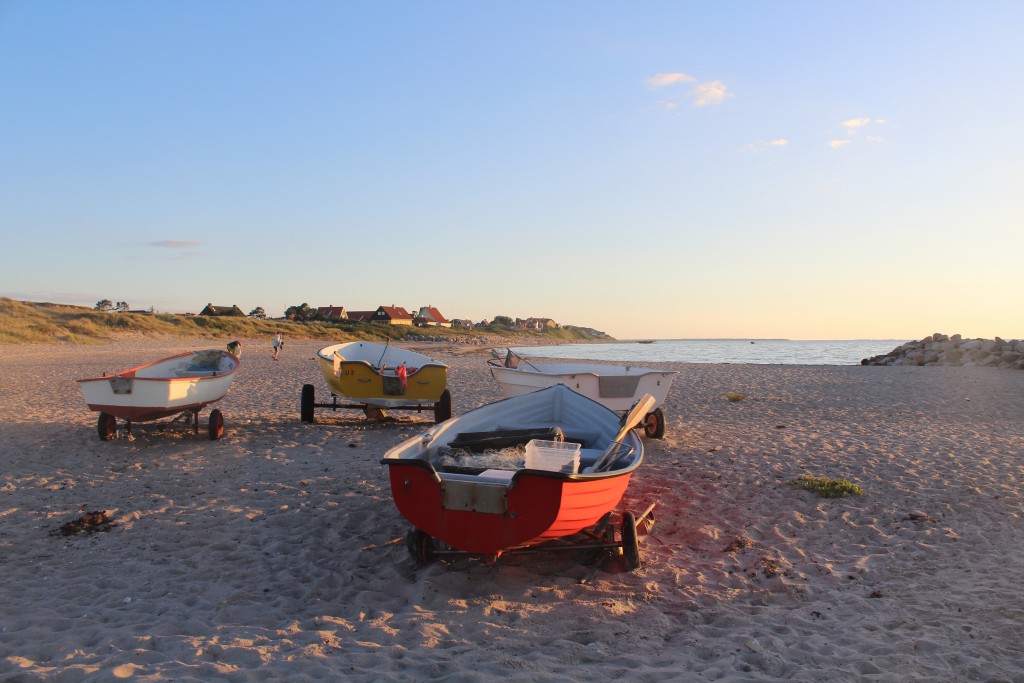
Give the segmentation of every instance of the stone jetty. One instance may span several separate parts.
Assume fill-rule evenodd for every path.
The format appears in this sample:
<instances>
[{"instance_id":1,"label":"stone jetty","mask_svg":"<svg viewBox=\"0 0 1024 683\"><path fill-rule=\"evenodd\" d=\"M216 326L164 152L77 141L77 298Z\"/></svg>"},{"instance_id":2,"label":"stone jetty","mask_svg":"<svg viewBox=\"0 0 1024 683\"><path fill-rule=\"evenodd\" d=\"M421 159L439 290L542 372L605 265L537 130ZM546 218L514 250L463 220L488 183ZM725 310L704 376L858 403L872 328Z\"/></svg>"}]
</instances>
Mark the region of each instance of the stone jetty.
<instances>
[{"instance_id":1,"label":"stone jetty","mask_svg":"<svg viewBox=\"0 0 1024 683\"><path fill-rule=\"evenodd\" d=\"M861 360L861 365L884 366L897 366L901 365L922 366L942 365L947 366L970 366L1024 369L1024 341L1019 340L987 339L964 339L958 334L948 336L938 332L919 341L910 341L885 354Z\"/></svg>"}]
</instances>

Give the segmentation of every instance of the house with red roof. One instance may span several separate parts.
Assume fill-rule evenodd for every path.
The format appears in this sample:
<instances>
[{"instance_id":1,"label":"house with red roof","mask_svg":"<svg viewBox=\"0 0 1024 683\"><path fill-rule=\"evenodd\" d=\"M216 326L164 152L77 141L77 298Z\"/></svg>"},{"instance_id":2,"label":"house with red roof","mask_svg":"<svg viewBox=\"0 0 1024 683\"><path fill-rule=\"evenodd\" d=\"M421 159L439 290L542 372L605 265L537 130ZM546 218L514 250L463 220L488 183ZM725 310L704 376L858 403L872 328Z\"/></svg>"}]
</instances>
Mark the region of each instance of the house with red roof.
<instances>
[{"instance_id":1,"label":"house with red roof","mask_svg":"<svg viewBox=\"0 0 1024 683\"><path fill-rule=\"evenodd\" d=\"M337 307L331 306L324 307L317 307L317 316L324 320L339 320L348 319L348 314L343 306Z\"/></svg>"},{"instance_id":2,"label":"house with red roof","mask_svg":"<svg viewBox=\"0 0 1024 683\"><path fill-rule=\"evenodd\" d=\"M393 306L381 306L373 313L368 322L396 325L412 325L414 316L402 307Z\"/></svg>"},{"instance_id":3,"label":"house with red roof","mask_svg":"<svg viewBox=\"0 0 1024 683\"><path fill-rule=\"evenodd\" d=\"M437 308L430 306L424 306L419 309L414 319L414 324L421 326L427 326L452 327L452 322L448 320L441 314Z\"/></svg>"}]
</instances>

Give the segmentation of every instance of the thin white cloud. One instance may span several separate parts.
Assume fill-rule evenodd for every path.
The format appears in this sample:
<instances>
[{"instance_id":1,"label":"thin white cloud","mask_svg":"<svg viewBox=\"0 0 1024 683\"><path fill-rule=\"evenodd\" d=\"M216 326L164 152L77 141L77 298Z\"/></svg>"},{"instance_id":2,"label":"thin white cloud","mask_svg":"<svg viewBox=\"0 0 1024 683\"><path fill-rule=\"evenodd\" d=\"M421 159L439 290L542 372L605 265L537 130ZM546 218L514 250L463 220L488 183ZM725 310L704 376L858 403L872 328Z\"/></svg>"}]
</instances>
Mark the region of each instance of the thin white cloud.
<instances>
[{"instance_id":1,"label":"thin white cloud","mask_svg":"<svg viewBox=\"0 0 1024 683\"><path fill-rule=\"evenodd\" d=\"M722 103L725 99L735 96L728 92L728 88L720 81L717 80L696 85L690 92L691 96L695 97L694 106L698 107L712 105Z\"/></svg>"},{"instance_id":2,"label":"thin white cloud","mask_svg":"<svg viewBox=\"0 0 1024 683\"><path fill-rule=\"evenodd\" d=\"M203 242L174 240L162 240L160 241L150 242L147 246L160 248L181 249L190 249L202 246Z\"/></svg>"},{"instance_id":3,"label":"thin white cloud","mask_svg":"<svg viewBox=\"0 0 1024 683\"><path fill-rule=\"evenodd\" d=\"M719 104L734 96L723 82L719 80L698 83L694 77L681 72L666 72L656 74L645 79L645 81L651 89L657 89L668 88L688 83L696 83L684 96L691 100L694 107L701 107ZM683 98L683 95L673 95L668 99L657 103L658 107L669 110L677 109Z\"/></svg>"},{"instance_id":4,"label":"thin white cloud","mask_svg":"<svg viewBox=\"0 0 1024 683\"><path fill-rule=\"evenodd\" d=\"M695 80L692 76L679 72L674 72L670 73L660 73L646 79L646 81L651 88L658 88L667 87L681 83L692 82Z\"/></svg>"},{"instance_id":5,"label":"thin white cloud","mask_svg":"<svg viewBox=\"0 0 1024 683\"><path fill-rule=\"evenodd\" d=\"M838 149L845 146L855 139L859 139L874 143L880 143L884 142L883 137L876 132L877 127L886 125L888 123L885 119L879 118L874 118L866 117L856 117L847 119L840 122L840 126L844 131L848 139L844 140L831 140L828 144L834 149ZM863 138L858 137L861 133L865 134Z\"/></svg>"},{"instance_id":6,"label":"thin white cloud","mask_svg":"<svg viewBox=\"0 0 1024 683\"><path fill-rule=\"evenodd\" d=\"M860 118L852 118L841 122L841 125L846 129L848 133L852 133L865 126L871 123L870 117L862 117Z\"/></svg>"},{"instance_id":7,"label":"thin white cloud","mask_svg":"<svg viewBox=\"0 0 1024 683\"><path fill-rule=\"evenodd\" d=\"M764 141L748 144L744 148L746 151L757 154L766 149L784 147L790 145L790 140L783 138L778 138L768 141Z\"/></svg>"}]
</instances>

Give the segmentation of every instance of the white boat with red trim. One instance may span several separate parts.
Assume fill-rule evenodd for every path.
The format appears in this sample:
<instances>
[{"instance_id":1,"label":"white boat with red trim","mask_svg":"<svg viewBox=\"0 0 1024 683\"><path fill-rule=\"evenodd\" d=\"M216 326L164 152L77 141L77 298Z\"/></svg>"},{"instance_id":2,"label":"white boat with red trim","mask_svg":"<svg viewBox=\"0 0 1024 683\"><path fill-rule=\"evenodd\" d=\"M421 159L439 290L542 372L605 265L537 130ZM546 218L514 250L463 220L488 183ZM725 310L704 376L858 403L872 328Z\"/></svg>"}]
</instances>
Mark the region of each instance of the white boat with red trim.
<instances>
[{"instance_id":1,"label":"white boat with red trim","mask_svg":"<svg viewBox=\"0 0 1024 683\"><path fill-rule=\"evenodd\" d=\"M194 431L198 432L198 413L202 408L223 398L232 384L240 362L238 357L226 351L209 349L183 353L111 374L77 380L83 397L90 409L100 413L97 426L100 439L109 440L117 435L117 417L127 422L125 433L131 435L131 423L150 421L174 415L192 420ZM224 426L223 415L215 408L210 415L208 430L211 439L218 439L223 434Z\"/></svg>"}]
</instances>

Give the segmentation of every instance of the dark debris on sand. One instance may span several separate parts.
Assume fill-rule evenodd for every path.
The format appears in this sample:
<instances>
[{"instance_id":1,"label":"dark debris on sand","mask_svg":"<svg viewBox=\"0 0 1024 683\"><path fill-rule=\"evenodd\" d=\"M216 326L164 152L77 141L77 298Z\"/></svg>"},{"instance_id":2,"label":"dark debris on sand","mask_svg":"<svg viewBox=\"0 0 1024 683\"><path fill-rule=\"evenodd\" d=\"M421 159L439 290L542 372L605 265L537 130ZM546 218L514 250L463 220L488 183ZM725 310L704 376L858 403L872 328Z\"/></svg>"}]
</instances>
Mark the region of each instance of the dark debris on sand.
<instances>
[{"instance_id":1,"label":"dark debris on sand","mask_svg":"<svg viewBox=\"0 0 1024 683\"><path fill-rule=\"evenodd\" d=\"M57 533L63 536L70 536L82 534L89 534L108 531L118 525L112 519L107 511L91 511L86 513L72 521L64 524L60 527Z\"/></svg>"}]
</instances>

